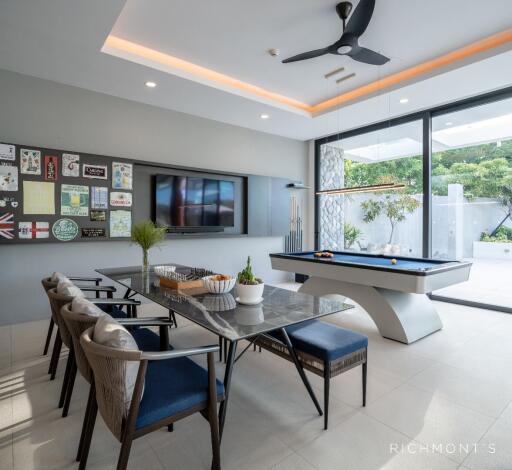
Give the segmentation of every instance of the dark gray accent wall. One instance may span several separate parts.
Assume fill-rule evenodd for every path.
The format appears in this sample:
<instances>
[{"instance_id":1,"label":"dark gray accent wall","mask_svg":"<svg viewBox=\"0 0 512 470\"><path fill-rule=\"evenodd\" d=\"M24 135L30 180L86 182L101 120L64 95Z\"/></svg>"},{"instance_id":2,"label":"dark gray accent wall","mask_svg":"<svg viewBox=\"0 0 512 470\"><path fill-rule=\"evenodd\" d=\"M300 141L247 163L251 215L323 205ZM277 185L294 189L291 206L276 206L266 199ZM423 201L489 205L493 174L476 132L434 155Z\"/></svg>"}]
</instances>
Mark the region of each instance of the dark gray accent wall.
<instances>
[{"instance_id":1,"label":"dark gray accent wall","mask_svg":"<svg viewBox=\"0 0 512 470\"><path fill-rule=\"evenodd\" d=\"M121 99L27 76L0 70L0 141L54 148L62 148L83 152L222 171L271 176L303 181L307 181L307 143L300 142ZM0 324L9 324L45 318L49 316L48 304L39 282L42 277L55 270L78 274L91 274L96 267L119 266L139 263L140 251L128 242L97 242L92 244L74 243L0 246ZM247 255L253 256L256 273L269 282L278 282L287 278L285 274L271 270L268 253L283 250L283 237L247 237L198 240L191 239L169 240L150 254L151 262L166 262L173 261L198 265L233 274L242 266Z\"/></svg>"}]
</instances>

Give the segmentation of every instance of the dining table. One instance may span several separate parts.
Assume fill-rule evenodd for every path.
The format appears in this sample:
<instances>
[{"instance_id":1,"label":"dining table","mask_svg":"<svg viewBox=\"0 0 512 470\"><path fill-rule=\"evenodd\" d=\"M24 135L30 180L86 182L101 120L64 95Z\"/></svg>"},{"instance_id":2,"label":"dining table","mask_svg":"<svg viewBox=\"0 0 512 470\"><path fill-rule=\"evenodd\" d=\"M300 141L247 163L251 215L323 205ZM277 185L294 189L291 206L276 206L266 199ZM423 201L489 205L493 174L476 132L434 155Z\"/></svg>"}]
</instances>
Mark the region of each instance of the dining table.
<instances>
[{"instance_id":1,"label":"dining table","mask_svg":"<svg viewBox=\"0 0 512 470\"><path fill-rule=\"evenodd\" d=\"M219 431L222 438L234 365L248 349L260 336L272 333L274 337L280 335L282 342L286 347L301 379L319 414L322 415L322 410L286 331L287 327L316 319L352 308L354 306L344 302L344 298L337 296L318 296L272 286L265 284L262 303L254 305L243 305L238 302L232 293L214 294L201 287L182 289L176 289L160 285L160 279L155 270L153 265L146 268L139 265L96 269L98 273L126 288L124 298L140 296L166 308L176 327L175 315L182 317L209 331L229 345L225 361L224 381L225 397L219 408ZM178 273L186 275L192 272L197 272L197 268L174 263L164 263L157 266L170 266ZM169 345L169 327L161 330L161 344ZM244 349L237 354L239 343L244 340L248 342Z\"/></svg>"}]
</instances>

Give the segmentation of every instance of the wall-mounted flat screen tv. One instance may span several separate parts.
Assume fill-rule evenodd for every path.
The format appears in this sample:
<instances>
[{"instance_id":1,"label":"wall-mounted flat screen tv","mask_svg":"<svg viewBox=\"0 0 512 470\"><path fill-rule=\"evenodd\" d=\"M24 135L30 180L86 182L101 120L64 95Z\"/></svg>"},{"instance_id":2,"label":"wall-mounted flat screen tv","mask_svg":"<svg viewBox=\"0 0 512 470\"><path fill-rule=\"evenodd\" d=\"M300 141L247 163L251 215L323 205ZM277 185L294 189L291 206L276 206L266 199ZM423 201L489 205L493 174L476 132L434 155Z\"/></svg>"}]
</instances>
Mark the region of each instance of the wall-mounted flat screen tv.
<instances>
[{"instance_id":1,"label":"wall-mounted flat screen tv","mask_svg":"<svg viewBox=\"0 0 512 470\"><path fill-rule=\"evenodd\" d=\"M205 227L215 227L222 228L235 227L235 183L231 181L188 176L167 175L161 174L156 176L155 183L155 220L158 225L164 225L173 229L180 228L191 229Z\"/></svg>"}]
</instances>

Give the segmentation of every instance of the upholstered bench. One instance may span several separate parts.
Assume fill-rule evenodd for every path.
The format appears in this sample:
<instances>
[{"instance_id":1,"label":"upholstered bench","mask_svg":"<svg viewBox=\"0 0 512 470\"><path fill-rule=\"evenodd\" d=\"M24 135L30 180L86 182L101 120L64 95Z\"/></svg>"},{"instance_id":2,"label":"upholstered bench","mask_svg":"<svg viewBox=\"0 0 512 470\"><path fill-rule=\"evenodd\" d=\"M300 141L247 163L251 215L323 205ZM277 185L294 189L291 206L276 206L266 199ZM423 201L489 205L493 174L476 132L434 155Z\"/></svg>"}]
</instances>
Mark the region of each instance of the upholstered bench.
<instances>
[{"instance_id":1,"label":"upholstered bench","mask_svg":"<svg viewBox=\"0 0 512 470\"><path fill-rule=\"evenodd\" d=\"M286 330L303 368L317 375L324 377L324 428L328 429L329 391L330 379L344 372L362 364L362 377L363 407L366 403L367 351L368 339L365 335L328 323L312 320L287 327ZM276 354L288 360L292 360L286 346L281 340L280 332L272 332L259 336L255 343L267 350Z\"/></svg>"}]
</instances>

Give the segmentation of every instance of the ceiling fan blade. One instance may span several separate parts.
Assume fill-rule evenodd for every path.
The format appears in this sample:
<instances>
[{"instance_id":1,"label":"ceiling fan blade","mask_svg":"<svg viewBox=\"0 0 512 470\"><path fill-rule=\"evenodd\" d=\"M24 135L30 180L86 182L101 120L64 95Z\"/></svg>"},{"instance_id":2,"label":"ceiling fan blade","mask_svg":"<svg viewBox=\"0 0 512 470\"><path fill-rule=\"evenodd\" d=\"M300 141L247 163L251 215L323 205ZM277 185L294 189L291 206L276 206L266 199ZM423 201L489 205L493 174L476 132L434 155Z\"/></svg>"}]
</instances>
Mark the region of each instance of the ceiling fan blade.
<instances>
[{"instance_id":1,"label":"ceiling fan blade","mask_svg":"<svg viewBox=\"0 0 512 470\"><path fill-rule=\"evenodd\" d=\"M363 47L359 47L347 54L354 60L368 64L375 65L382 65L386 63L390 60L389 58L369 49Z\"/></svg>"},{"instance_id":2,"label":"ceiling fan blade","mask_svg":"<svg viewBox=\"0 0 512 470\"><path fill-rule=\"evenodd\" d=\"M362 35L365 31L371 20L373 13L375 5L375 0L360 0L358 5L355 10L350 17L347 25L344 31L344 34L352 34L358 37Z\"/></svg>"},{"instance_id":3,"label":"ceiling fan blade","mask_svg":"<svg viewBox=\"0 0 512 470\"><path fill-rule=\"evenodd\" d=\"M282 61L282 63L287 63L305 60L321 56L326 54L329 53L329 48L323 48L321 49L315 50L299 54L295 56L289 58Z\"/></svg>"}]
</instances>

